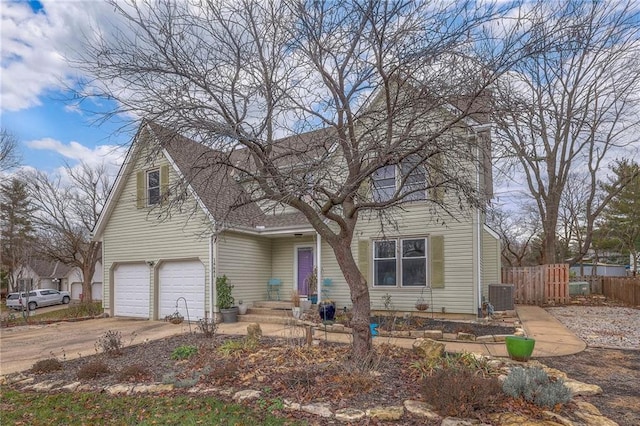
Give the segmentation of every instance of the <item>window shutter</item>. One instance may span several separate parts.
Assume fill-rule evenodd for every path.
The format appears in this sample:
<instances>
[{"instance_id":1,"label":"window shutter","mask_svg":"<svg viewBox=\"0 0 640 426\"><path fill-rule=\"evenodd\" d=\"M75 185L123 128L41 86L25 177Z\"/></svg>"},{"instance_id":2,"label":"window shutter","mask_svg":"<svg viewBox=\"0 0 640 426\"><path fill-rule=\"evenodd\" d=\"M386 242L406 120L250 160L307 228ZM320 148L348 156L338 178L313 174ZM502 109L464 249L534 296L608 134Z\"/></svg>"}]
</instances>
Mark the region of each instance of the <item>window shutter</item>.
<instances>
[{"instance_id":1,"label":"window shutter","mask_svg":"<svg viewBox=\"0 0 640 426\"><path fill-rule=\"evenodd\" d=\"M433 165L431 172L431 185L438 185L431 190L433 199L437 201L443 201L444 197L444 188L443 183L445 178L444 173L444 166L443 153L435 154Z\"/></svg>"},{"instance_id":2,"label":"window shutter","mask_svg":"<svg viewBox=\"0 0 640 426\"><path fill-rule=\"evenodd\" d=\"M145 174L143 171L139 171L136 176L137 180L137 185L136 202L137 208L144 208L145 204Z\"/></svg>"},{"instance_id":3,"label":"window shutter","mask_svg":"<svg viewBox=\"0 0 640 426\"><path fill-rule=\"evenodd\" d=\"M161 202L163 203L168 200L169 180L169 169L168 165L164 165L160 167L160 190Z\"/></svg>"},{"instance_id":4,"label":"window shutter","mask_svg":"<svg viewBox=\"0 0 640 426\"><path fill-rule=\"evenodd\" d=\"M372 285L371 275L370 260L370 242L367 240L360 240L358 243L358 265L361 272L367 281L368 285Z\"/></svg>"},{"instance_id":5,"label":"window shutter","mask_svg":"<svg viewBox=\"0 0 640 426\"><path fill-rule=\"evenodd\" d=\"M430 246L431 288L444 288L445 284L444 277L444 236L431 236L429 240Z\"/></svg>"}]
</instances>

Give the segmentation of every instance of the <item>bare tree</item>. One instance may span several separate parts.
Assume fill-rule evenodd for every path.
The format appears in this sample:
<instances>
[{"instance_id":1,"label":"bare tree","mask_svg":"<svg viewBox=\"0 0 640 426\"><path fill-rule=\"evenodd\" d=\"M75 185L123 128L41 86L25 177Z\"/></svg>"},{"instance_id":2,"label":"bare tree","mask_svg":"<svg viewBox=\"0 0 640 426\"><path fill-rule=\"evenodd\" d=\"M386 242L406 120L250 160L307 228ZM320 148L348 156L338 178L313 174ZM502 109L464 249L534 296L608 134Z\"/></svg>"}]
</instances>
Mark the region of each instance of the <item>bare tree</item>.
<instances>
[{"instance_id":1,"label":"bare tree","mask_svg":"<svg viewBox=\"0 0 640 426\"><path fill-rule=\"evenodd\" d=\"M544 263L557 262L556 246L560 205L573 173L579 173L585 182L581 210L584 231L575 258L580 258L590 247L594 221L612 197L598 197L598 184L610 161L635 139L639 127L640 89L639 13L632 1L611 5L604 2L569 1L563 2L537 2L530 15L538 24L532 26L531 54L518 63L495 87L497 135L505 150L504 155L512 159L518 173L522 174L530 196L535 202L542 221L543 233ZM624 187L624 182L618 182L616 191Z\"/></svg>"},{"instance_id":2,"label":"bare tree","mask_svg":"<svg viewBox=\"0 0 640 426\"><path fill-rule=\"evenodd\" d=\"M539 217L533 205L527 205L517 211L508 211L494 206L490 211L488 218L490 224L501 237L502 249L502 260L509 266L513 267L526 266L539 263L539 254L536 250L536 243L540 234L541 229Z\"/></svg>"},{"instance_id":3,"label":"bare tree","mask_svg":"<svg viewBox=\"0 0 640 426\"><path fill-rule=\"evenodd\" d=\"M352 245L358 219L378 215L394 227L394 212L408 201L423 199L432 206L433 218L450 214L462 217L487 201L477 181L478 163L488 164L487 133L475 134L468 122L475 120L486 121L487 88L516 56L504 53L515 45L518 37L497 22L503 41L499 49L478 51L489 45L486 30L499 11L460 2L453 3L353 1L345 2L253 1L228 2L211 0L175 3L171 1L111 3L125 23L108 34L97 31L86 44L87 53L74 60L108 96L118 99L121 108L213 147L219 154L209 160L208 169L232 169L247 191L231 208L238 208L250 202L267 201L300 211L333 251L350 290L353 307L353 352L361 359L372 350L369 323L370 299L367 281L353 255ZM399 185L388 191L370 184L380 169L389 165L403 165ZM216 220L227 216L221 211Z\"/></svg>"},{"instance_id":4,"label":"bare tree","mask_svg":"<svg viewBox=\"0 0 640 426\"><path fill-rule=\"evenodd\" d=\"M50 176L43 172L34 172L27 175L27 179L34 204L37 208L34 223L42 243L39 249L40 255L81 269L83 278L82 290L84 302L92 302L91 282L95 271L96 262L100 259L101 246L99 242L92 241L90 234L106 201L110 187L110 181L104 166L93 167L82 162L76 169L67 165L65 175Z\"/></svg>"},{"instance_id":5,"label":"bare tree","mask_svg":"<svg viewBox=\"0 0 640 426\"><path fill-rule=\"evenodd\" d=\"M18 149L18 141L15 136L5 129L0 129L0 172L6 171L20 165L20 157Z\"/></svg>"}]
</instances>

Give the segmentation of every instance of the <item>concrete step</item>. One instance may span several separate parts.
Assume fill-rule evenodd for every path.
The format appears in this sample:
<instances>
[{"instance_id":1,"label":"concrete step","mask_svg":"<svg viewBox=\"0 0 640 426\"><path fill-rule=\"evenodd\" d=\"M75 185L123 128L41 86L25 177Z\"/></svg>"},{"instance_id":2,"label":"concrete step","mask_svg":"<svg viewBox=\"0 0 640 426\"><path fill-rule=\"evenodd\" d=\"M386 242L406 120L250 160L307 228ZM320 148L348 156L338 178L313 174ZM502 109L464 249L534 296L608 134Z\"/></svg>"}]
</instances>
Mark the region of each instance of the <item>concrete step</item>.
<instances>
[{"instance_id":1,"label":"concrete step","mask_svg":"<svg viewBox=\"0 0 640 426\"><path fill-rule=\"evenodd\" d=\"M247 310L247 314L255 315L270 316L277 316L281 317L286 316L292 316L291 308L283 309L259 308L253 307Z\"/></svg>"},{"instance_id":2,"label":"concrete step","mask_svg":"<svg viewBox=\"0 0 640 426\"><path fill-rule=\"evenodd\" d=\"M238 322L256 323L283 324L283 325L291 323L296 320L291 316L274 316L262 315L247 314L243 315L238 315Z\"/></svg>"},{"instance_id":3,"label":"concrete step","mask_svg":"<svg viewBox=\"0 0 640 426\"><path fill-rule=\"evenodd\" d=\"M288 301L257 301L253 303L253 308L277 309L291 309L292 303Z\"/></svg>"}]
</instances>

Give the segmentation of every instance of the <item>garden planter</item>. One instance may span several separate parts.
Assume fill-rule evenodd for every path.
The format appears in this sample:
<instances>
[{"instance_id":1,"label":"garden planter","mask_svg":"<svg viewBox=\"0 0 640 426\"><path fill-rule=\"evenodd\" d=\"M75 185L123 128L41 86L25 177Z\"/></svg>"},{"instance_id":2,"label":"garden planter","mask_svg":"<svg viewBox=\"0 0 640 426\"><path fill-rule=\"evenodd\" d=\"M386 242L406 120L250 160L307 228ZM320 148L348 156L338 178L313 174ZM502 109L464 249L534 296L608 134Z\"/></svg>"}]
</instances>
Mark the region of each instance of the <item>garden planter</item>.
<instances>
[{"instance_id":1,"label":"garden planter","mask_svg":"<svg viewBox=\"0 0 640 426\"><path fill-rule=\"evenodd\" d=\"M377 336L378 334L378 329L377 331L378 324L376 323L371 323L370 326L371 335L373 336Z\"/></svg>"},{"instance_id":2,"label":"garden planter","mask_svg":"<svg viewBox=\"0 0 640 426\"><path fill-rule=\"evenodd\" d=\"M244 315L247 313L248 305L249 304L244 303L240 303L238 306L238 312L240 315Z\"/></svg>"},{"instance_id":3,"label":"garden planter","mask_svg":"<svg viewBox=\"0 0 640 426\"><path fill-rule=\"evenodd\" d=\"M519 361L525 362L529 360L533 352L535 344L535 339L519 336L507 336L505 340L507 351L511 359Z\"/></svg>"},{"instance_id":4,"label":"garden planter","mask_svg":"<svg viewBox=\"0 0 640 426\"><path fill-rule=\"evenodd\" d=\"M301 307L292 307L292 314L295 319L300 319L302 314L302 310Z\"/></svg>"},{"instance_id":5,"label":"garden planter","mask_svg":"<svg viewBox=\"0 0 640 426\"><path fill-rule=\"evenodd\" d=\"M237 322L237 319L238 311L237 307L231 307L233 308L225 309L220 309L220 312L222 316L224 324L225 323L233 323Z\"/></svg>"},{"instance_id":6,"label":"garden planter","mask_svg":"<svg viewBox=\"0 0 640 426\"><path fill-rule=\"evenodd\" d=\"M333 321L335 317L335 306L333 303L327 304L321 303L318 308L319 314L322 320L325 321Z\"/></svg>"},{"instance_id":7,"label":"garden planter","mask_svg":"<svg viewBox=\"0 0 640 426\"><path fill-rule=\"evenodd\" d=\"M301 300L301 307L303 312L309 311L311 308L312 302L309 300Z\"/></svg>"}]
</instances>

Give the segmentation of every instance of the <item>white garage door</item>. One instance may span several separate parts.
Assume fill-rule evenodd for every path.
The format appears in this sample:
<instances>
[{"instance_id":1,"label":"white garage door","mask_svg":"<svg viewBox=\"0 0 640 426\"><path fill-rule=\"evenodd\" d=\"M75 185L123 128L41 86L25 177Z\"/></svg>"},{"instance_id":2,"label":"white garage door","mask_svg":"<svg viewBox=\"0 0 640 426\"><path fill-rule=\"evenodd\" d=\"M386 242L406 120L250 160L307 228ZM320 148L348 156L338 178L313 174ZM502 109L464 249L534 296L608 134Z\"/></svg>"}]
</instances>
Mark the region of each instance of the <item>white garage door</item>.
<instances>
[{"instance_id":1,"label":"white garage door","mask_svg":"<svg viewBox=\"0 0 640 426\"><path fill-rule=\"evenodd\" d=\"M118 265L114 272L114 316L121 316L145 318L149 318L150 276L149 268L145 263L139 264L126 264Z\"/></svg>"},{"instance_id":2,"label":"white garage door","mask_svg":"<svg viewBox=\"0 0 640 426\"><path fill-rule=\"evenodd\" d=\"M159 270L159 309L158 318L162 319L166 316L172 314L176 311L176 301L181 297L185 297L188 308L189 319L193 321L204 318L205 308L205 268L201 261L194 261L176 261L161 263ZM187 320L187 314L184 301L181 298L178 303L178 310Z\"/></svg>"},{"instance_id":3,"label":"white garage door","mask_svg":"<svg viewBox=\"0 0 640 426\"><path fill-rule=\"evenodd\" d=\"M92 299L95 301L102 300L102 284L103 283L99 282L97 283L93 283L92 286Z\"/></svg>"},{"instance_id":4,"label":"white garage door","mask_svg":"<svg viewBox=\"0 0 640 426\"><path fill-rule=\"evenodd\" d=\"M82 283L78 282L76 282L71 284L71 298L74 300L80 300L80 296L82 293Z\"/></svg>"}]
</instances>

